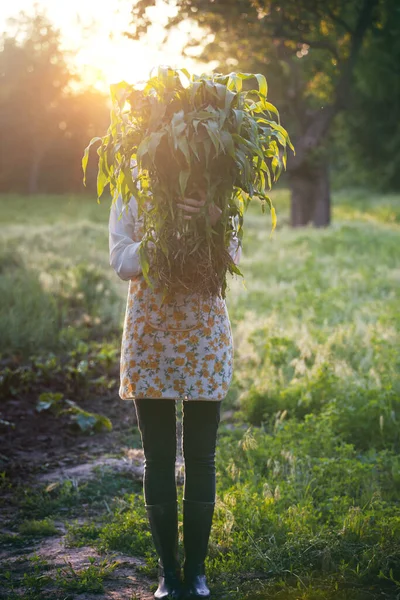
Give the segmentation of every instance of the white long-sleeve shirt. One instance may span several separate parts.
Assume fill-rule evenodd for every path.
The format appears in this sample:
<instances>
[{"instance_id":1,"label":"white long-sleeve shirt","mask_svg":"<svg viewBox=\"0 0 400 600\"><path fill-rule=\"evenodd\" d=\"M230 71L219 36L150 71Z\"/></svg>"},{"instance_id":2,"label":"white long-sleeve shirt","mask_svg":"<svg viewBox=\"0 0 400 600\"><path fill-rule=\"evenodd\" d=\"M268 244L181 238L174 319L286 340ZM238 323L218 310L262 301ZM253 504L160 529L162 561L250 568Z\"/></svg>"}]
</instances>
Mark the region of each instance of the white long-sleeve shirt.
<instances>
[{"instance_id":1,"label":"white long-sleeve shirt","mask_svg":"<svg viewBox=\"0 0 400 600\"><path fill-rule=\"evenodd\" d=\"M128 280L142 273L139 258L139 250L141 241L135 241L135 225L138 221L138 209L135 197L133 195L126 208L120 195L117 200L112 205L110 210L109 225L109 248L110 264L117 274L123 280ZM228 250L235 264L239 264L242 250L236 235L232 234Z\"/></svg>"}]
</instances>

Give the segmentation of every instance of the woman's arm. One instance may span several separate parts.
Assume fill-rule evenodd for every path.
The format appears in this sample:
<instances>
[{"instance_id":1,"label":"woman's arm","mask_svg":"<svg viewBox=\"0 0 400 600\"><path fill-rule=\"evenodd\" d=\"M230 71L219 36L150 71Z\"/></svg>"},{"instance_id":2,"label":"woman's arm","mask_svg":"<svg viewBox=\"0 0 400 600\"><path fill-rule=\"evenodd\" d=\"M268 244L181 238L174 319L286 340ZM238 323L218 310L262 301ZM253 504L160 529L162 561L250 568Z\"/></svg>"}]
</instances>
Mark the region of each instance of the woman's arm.
<instances>
[{"instance_id":1,"label":"woman's arm","mask_svg":"<svg viewBox=\"0 0 400 600\"><path fill-rule=\"evenodd\" d=\"M128 205L124 205L121 195L116 200L112 205L110 210L109 225L109 248L110 264L117 274L123 280L128 280L138 275L142 272L139 258L139 249L141 242L136 242L133 240L135 221L137 217L137 207L136 200L133 195Z\"/></svg>"}]
</instances>

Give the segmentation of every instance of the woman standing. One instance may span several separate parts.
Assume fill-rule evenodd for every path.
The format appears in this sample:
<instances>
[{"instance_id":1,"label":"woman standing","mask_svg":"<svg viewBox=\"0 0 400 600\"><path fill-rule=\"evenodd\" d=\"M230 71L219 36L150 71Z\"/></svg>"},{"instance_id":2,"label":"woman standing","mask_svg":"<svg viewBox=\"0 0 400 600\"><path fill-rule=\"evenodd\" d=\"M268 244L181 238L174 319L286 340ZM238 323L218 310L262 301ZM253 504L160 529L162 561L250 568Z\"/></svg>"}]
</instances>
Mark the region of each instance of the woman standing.
<instances>
[{"instance_id":1,"label":"woman standing","mask_svg":"<svg viewBox=\"0 0 400 600\"><path fill-rule=\"evenodd\" d=\"M139 259L139 249L144 232L142 218L138 218L138 208L134 196L125 207L120 196L111 208L109 224L110 263L120 278L129 281L129 287L122 341L120 370L121 380L119 394L121 399L134 401L144 451L145 465L143 486L145 503L153 540L159 559L159 585L154 595L155 599L198 598L209 598L210 592L206 582L205 565L216 495L215 449L222 402L229 388L233 367L233 343L231 326L225 300L216 295L205 299L193 294L175 294L173 301L162 303L161 288L150 289L142 274ZM183 399L183 425L182 447L185 467L183 502L183 542L185 555L182 586L178 553L178 511L175 472L176 450L176 399ZM205 201L186 198L178 205L184 212L184 218L190 219L193 213L199 212ZM233 236L228 251L237 265L241 255L241 247L237 238ZM215 225L221 215L220 209L213 205L209 210L210 224Z\"/></svg>"}]
</instances>

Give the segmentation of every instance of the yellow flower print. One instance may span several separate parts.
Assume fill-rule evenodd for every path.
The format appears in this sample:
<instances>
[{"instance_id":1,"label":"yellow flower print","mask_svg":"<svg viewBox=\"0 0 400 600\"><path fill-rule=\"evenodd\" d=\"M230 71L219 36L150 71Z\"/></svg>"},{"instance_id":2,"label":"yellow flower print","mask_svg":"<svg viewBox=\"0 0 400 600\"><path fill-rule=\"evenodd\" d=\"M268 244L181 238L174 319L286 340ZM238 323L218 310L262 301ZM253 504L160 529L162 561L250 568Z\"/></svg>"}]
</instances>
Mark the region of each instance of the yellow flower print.
<instances>
[{"instance_id":1,"label":"yellow flower print","mask_svg":"<svg viewBox=\"0 0 400 600\"><path fill-rule=\"evenodd\" d=\"M173 314L173 318L178 321L183 321L185 318L185 316L183 312L179 310L174 310Z\"/></svg>"},{"instance_id":2,"label":"yellow flower print","mask_svg":"<svg viewBox=\"0 0 400 600\"><path fill-rule=\"evenodd\" d=\"M134 395L134 391L135 391L133 386L130 382L126 387L126 391L127 395L132 396Z\"/></svg>"},{"instance_id":3,"label":"yellow flower print","mask_svg":"<svg viewBox=\"0 0 400 600\"><path fill-rule=\"evenodd\" d=\"M157 397L161 394L161 390L156 388L152 386L149 386L147 390L147 394L151 397Z\"/></svg>"},{"instance_id":4,"label":"yellow flower print","mask_svg":"<svg viewBox=\"0 0 400 600\"><path fill-rule=\"evenodd\" d=\"M175 391L180 392L178 393L183 393L184 387L184 382L181 380L179 380L175 379L173 384Z\"/></svg>"},{"instance_id":5,"label":"yellow flower print","mask_svg":"<svg viewBox=\"0 0 400 600\"><path fill-rule=\"evenodd\" d=\"M182 398L189 388L191 398L215 400L224 398L229 388L233 366L232 343L225 302L220 298L207 298L199 302L188 297L181 306L172 306L169 315L174 324L170 330L158 331L148 321L146 310L150 311L155 321L164 322L166 316L164 307L160 307L157 294L161 293L160 289L149 289L142 275L130 281L121 352L121 381L120 392L121 398L138 397L169 397ZM198 329L188 332L183 326L189 313L195 313L200 306ZM139 230L136 226L135 237Z\"/></svg>"}]
</instances>

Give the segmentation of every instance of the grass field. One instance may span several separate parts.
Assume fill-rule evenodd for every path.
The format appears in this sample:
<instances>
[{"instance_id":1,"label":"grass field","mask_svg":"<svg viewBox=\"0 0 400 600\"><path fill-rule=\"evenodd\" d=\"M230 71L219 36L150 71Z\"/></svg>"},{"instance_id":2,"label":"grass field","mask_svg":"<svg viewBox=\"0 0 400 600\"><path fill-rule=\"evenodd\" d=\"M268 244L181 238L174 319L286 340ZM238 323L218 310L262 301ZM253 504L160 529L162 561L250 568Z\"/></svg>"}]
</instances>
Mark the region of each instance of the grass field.
<instances>
[{"instance_id":1,"label":"grass field","mask_svg":"<svg viewBox=\"0 0 400 600\"><path fill-rule=\"evenodd\" d=\"M230 279L227 303L234 335L235 371L232 386L224 402L217 454L217 502L207 567L215 599L244 599L361 600L400 597L400 196L373 196L362 190L341 191L334 196L332 227L322 230L308 228L292 230L288 227L288 193L284 189L274 194L279 226L271 240L269 219L255 203L248 211L241 266L246 280ZM0 380L2 426L11 441L18 434L19 422L6 412L18 401L33 407L39 397L53 405L64 401L55 394L73 394L90 425L75 432L76 439L105 440L113 433L95 433L102 426L96 398L108 393L109 403L118 407L116 372L126 289L109 267L107 231L108 201L98 205L93 199L80 197L34 197L0 196L1 245L0 250L0 350L3 370ZM155 556L147 528L140 485L111 471L102 472L81 489L67 481L48 492L31 477L28 487L13 476L7 456L1 455L4 488L10 514L0 539L9 553L0 576L0 598L76 598L80 592L101 592L116 566L107 558L115 552L143 559L142 576L155 576ZM68 530L64 541L71 548L93 548L104 558L83 570L48 578L49 564L29 559L23 577L10 556L26 557L27 548L56 533L58 521ZM120 455L124 444L141 447L135 426L114 444L114 455ZM51 424L65 416L43 411L43 422ZM75 421L82 414L75 408ZM89 420L94 411L99 420Z\"/></svg>"}]
</instances>

